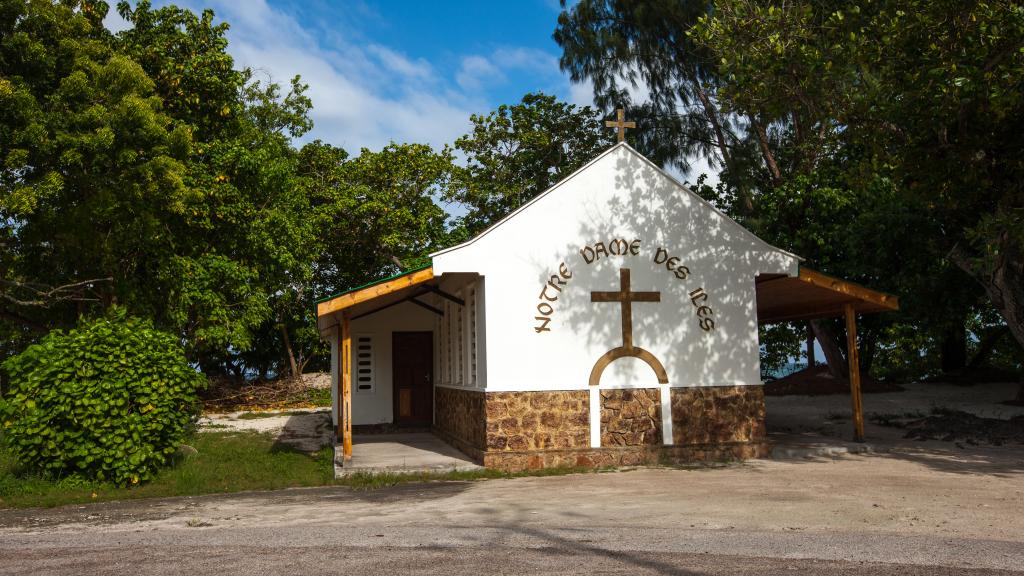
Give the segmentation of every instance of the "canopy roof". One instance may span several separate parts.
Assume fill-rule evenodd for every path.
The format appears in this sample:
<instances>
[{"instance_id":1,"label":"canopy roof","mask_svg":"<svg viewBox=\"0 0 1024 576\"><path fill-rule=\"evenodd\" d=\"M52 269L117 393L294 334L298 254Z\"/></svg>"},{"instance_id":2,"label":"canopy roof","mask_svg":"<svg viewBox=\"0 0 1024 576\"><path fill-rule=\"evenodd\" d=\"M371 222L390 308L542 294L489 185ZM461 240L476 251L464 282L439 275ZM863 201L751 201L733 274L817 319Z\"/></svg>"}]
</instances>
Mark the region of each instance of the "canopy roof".
<instances>
[{"instance_id":1,"label":"canopy roof","mask_svg":"<svg viewBox=\"0 0 1024 576\"><path fill-rule=\"evenodd\" d=\"M899 304L896 296L880 292L806 268L801 266L798 277L779 274L757 276L755 280L757 299L757 315L759 323L807 320L843 316L846 305L850 304L857 313L873 313L899 310ZM475 274L446 274L442 277L434 275L433 266L427 266L356 288L318 302L316 312L320 331L337 324L329 319L340 312L347 312L350 318L364 316L406 301L411 301L422 306L431 306L417 298L429 294L435 294L446 299L458 300L443 289L442 284L460 284Z\"/></svg>"},{"instance_id":2,"label":"canopy roof","mask_svg":"<svg viewBox=\"0 0 1024 576\"><path fill-rule=\"evenodd\" d=\"M758 323L768 323L825 318L843 316L846 304L852 305L856 313L872 313L899 310L898 297L880 292L806 268L801 266L798 276L774 275L761 275L756 278L757 306Z\"/></svg>"}]
</instances>

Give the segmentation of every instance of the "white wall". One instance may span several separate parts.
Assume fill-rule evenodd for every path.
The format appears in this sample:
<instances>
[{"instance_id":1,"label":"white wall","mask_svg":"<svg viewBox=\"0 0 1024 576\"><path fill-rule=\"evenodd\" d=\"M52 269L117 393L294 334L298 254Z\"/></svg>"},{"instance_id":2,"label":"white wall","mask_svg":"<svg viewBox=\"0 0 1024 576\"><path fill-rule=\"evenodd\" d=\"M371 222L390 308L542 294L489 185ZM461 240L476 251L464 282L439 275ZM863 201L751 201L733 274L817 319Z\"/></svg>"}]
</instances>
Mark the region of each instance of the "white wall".
<instances>
[{"instance_id":1,"label":"white wall","mask_svg":"<svg viewBox=\"0 0 1024 576\"><path fill-rule=\"evenodd\" d=\"M633 345L647 349L663 363L672 386L760 385L754 276L759 273L797 273L798 258L764 243L665 175L627 146L620 145L483 235L461 247L433 255L434 275L471 271L485 276L487 305L478 312L487 334L483 341L487 390L549 390L586 388L593 364L608 350L622 345L619 303L591 303L591 291L619 291L621 267L631 269L632 291L660 291L660 303L633 303ZM657 386L655 373L639 359L625 358L614 362L605 372L600 387ZM615 238L633 245L638 254L608 255L587 265L579 250L603 241L606 250ZM689 292L704 288L715 325L711 331L704 331ZM690 270L683 280L654 259L659 246ZM549 288L546 294L558 300L546 301L540 295L551 275L558 275L562 262L571 276L560 292ZM547 330L539 333L538 306L544 302L553 308Z\"/></svg>"}]
</instances>

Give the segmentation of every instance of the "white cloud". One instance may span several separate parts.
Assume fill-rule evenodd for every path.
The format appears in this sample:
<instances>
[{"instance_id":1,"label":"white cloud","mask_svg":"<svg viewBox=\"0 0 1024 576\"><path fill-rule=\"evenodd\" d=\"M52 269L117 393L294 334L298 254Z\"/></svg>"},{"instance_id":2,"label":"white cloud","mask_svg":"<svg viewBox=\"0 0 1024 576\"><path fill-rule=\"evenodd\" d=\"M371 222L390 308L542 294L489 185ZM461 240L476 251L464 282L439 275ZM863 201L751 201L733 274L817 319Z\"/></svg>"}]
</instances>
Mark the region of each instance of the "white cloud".
<instances>
[{"instance_id":1,"label":"white cloud","mask_svg":"<svg viewBox=\"0 0 1024 576\"><path fill-rule=\"evenodd\" d=\"M199 12L206 7L213 8L219 19L230 23L228 48L238 67L251 67L260 79L285 85L297 73L309 87L308 95L313 102L312 117L315 129L303 140L318 138L357 154L360 148L378 149L391 142L421 142L440 147L468 131L470 112L487 109L487 104L446 88L447 83L426 60L407 56L387 46L371 43L358 43L335 23L319 37L290 15L269 5L265 0L238 2L231 0L178 0L177 5ZM107 16L111 29L123 29L127 25Z\"/></svg>"},{"instance_id":2,"label":"white cloud","mask_svg":"<svg viewBox=\"0 0 1024 576\"><path fill-rule=\"evenodd\" d=\"M487 84L493 84L506 81L507 77L500 69L487 58L479 55L463 57L459 70L456 75L456 80L459 86L468 91L479 91Z\"/></svg>"}]
</instances>

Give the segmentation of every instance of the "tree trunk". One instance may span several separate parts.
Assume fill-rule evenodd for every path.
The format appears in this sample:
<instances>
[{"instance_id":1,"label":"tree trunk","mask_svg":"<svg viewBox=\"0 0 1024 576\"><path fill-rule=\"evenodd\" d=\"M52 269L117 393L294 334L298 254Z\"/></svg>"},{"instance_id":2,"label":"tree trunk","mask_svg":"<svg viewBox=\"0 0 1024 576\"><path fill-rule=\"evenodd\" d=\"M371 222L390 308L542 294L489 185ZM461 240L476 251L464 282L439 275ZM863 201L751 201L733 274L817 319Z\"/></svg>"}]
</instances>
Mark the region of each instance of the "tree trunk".
<instances>
[{"instance_id":1,"label":"tree trunk","mask_svg":"<svg viewBox=\"0 0 1024 576\"><path fill-rule=\"evenodd\" d=\"M837 333L827 320L812 320L810 323L816 339L820 343L826 360L829 373L838 380L847 381L849 370L846 359L843 354L840 339Z\"/></svg>"},{"instance_id":2,"label":"tree trunk","mask_svg":"<svg viewBox=\"0 0 1024 576\"><path fill-rule=\"evenodd\" d=\"M289 362L290 372L290 376L294 378L298 376L299 374L298 368L293 350L288 333L287 328L284 323L279 324L282 334L288 362Z\"/></svg>"},{"instance_id":3,"label":"tree trunk","mask_svg":"<svg viewBox=\"0 0 1024 576\"><path fill-rule=\"evenodd\" d=\"M955 264L981 283L993 305L1000 314L1019 345L1024 349L1024 252L1005 231L1000 236L993 247L993 252L998 255L990 266L983 267L963 252L958 246L949 253Z\"/></svg>"},{"instance_id":4,"label":"tree trunk","mask_svg":"<svg viewBox=\"0 0 1024 576\"><path fill-rule=\"evenodd\" d=\"M809 368L815 366L816 362L814 345L815 341L815 337L813 328L810 323L807 324L806 341L806 348L807 364Z\"/></svg>"},{"instance_id":5,"label":"tree trunk","mask_svg":"<svg viewBox=\"0 0 1024 576\"><path fill-rule=\"evenodd\" d=\"M943 373L953 373L962 371L967 366L967 349L966 330L964 324L947 329L944 333L940 351L941 361L941 369Z\"/></svg>"},{"instance_id":6,"label":"tree trunk","mask_svg":"<svg viewBox=\"0 0 1024 576\"><path fill-rule=\"evenodd\" d=\"M751 117L752 124L755 130L760 150L771 175L773 186L779 186L782 182L782 175L773 154L770 149L766 129L757 120Z\"/></svg>"},{"instance_id":7,"label":"tree trunk","mask_svg":"<svg viewBox=\"0 0 1024 576\"><path fill-rule=\"evenodd\" d=\"M996 345L1009 330L1006 326L1000 326L983 335L980 340L978 350L968 364L968 368L974 369L980 367L990 356Z\"/></svg>"}]
</instances>

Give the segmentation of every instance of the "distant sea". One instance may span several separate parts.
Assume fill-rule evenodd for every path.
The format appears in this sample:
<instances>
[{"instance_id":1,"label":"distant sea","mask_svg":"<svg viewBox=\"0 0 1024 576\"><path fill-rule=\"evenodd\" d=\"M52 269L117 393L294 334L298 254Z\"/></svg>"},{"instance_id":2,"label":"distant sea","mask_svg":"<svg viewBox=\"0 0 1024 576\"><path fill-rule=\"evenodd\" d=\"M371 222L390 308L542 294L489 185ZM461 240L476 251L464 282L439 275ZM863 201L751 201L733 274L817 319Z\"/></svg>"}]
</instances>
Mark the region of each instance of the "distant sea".
<instances>
[{"instance_id":1,"label":"distant sea","mask_svg":"<svg viewBox=\"0 0 1024 576\"><path fill-rule=\"evenodd\" d=\"M768 373L767 375L776 379L784 377L796 372L803 370L808 367L806 363L799 363L791 362L784 365L779 369Z\"/></svg>"}]
</instances>

